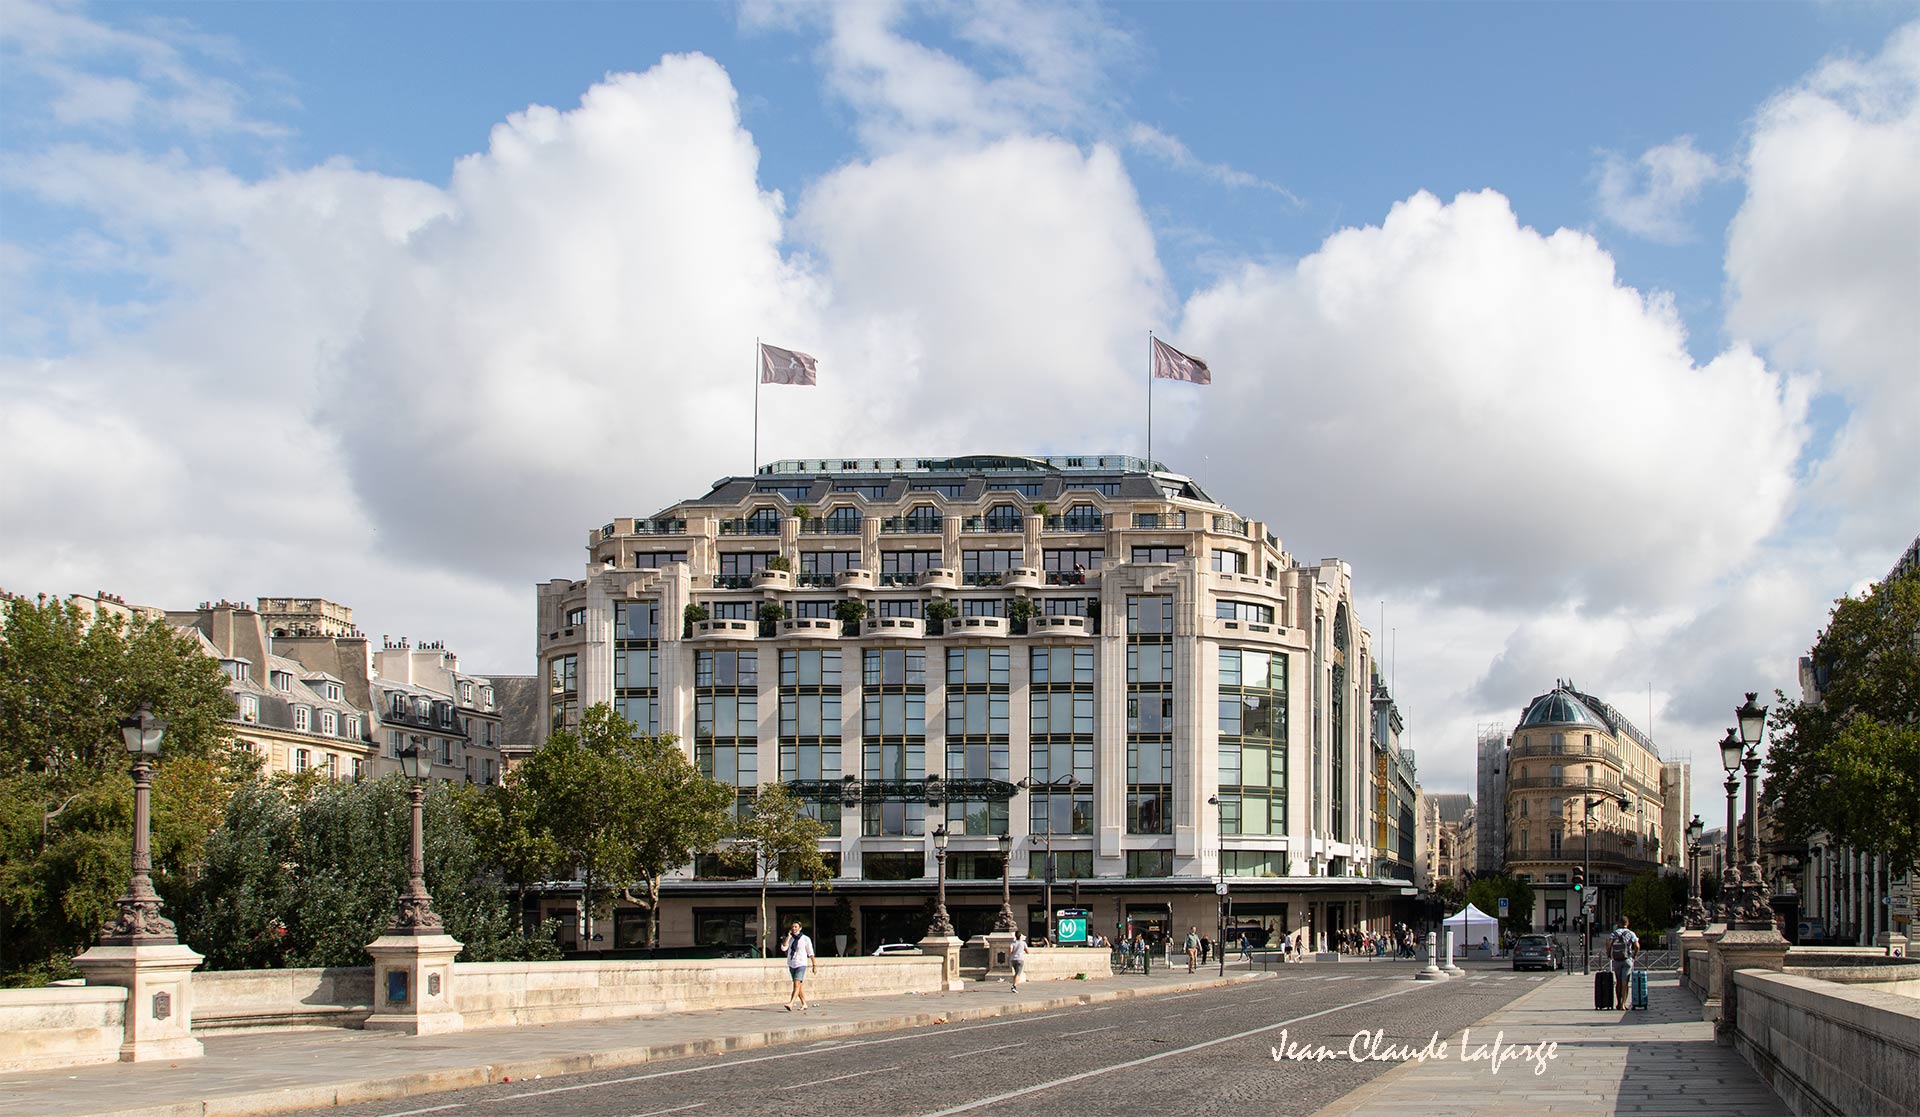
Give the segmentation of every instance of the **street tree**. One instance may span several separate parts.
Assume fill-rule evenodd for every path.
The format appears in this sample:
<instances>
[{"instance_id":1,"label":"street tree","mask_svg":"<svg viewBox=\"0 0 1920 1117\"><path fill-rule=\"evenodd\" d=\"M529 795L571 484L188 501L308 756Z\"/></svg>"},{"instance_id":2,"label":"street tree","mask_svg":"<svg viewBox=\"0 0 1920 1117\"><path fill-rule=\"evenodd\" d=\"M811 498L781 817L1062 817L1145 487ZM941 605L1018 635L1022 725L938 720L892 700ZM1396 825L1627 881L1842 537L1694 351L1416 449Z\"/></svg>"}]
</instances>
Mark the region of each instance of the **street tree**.
<instances>
[{"instance_id":1,"label":"street tree","mask_svg":"<svg viewBox=\"0 0 1920 1117\"><path fill-rule=\"evenodd\" d=\"M1911 865L1920 855L1920 574L1911 573L1873 586L1867 594L1837 601L1809 656L1817 692L1797 701L1778 691L1769 717L1774 736L1767 760L1766 796L1786 837L1803 842L1818 831L1860 851L1884 855L1894 865Z\"/></svg>"},{"instance_id":2,"label":"street tree","mask_svg":"<svg viewBox=\"0 0 1920 1117\"><path fill-rule=\"evenodd\" d=\"M687 758L672 735L634 737L630 748L638 768L635 786L645 823L635 834L634 864L644 893L638 899L649 913L648 943L657 949L659 943L659 909L662 877L692 861L697 854L710 850L724 837L730 825L734 790L700 772Z\"/></svg>"},{"instance_id":3,"label":"street tree","mask_svg":"<svg viewBox=\"0 0 1920 1117\"><path fill-rule=\"evenodd\" d=\"M807 812L805 803L780 784L770 784L761 788L736 833L737 849L750 856L760 881L759 921L765 952L771 954L774 935L767 919L768 885L776 878L791 882L806 881L820 883L830 879L831 872L819 849L819 842L828 835L826 826Z\"/></svg>"},{"instance_id":4,"label":"street tree","mask_svg":"<svg viewBox=\"0 0 1920 1117\"><path fill-rule=\"evenodd\" d=\"M13 985L72 975L70 958L90 944L126 886L130 860L132 789L119 723L144 701L169 724L153 778L151 842L155 885L176 917L179 885L198 863L229 792L257 767L257 760L235 746L225 723L234 713L218 663L160 619L117 616L46 598L9 597L0 602L0 978Z\"/></svg>"},{"instance_id":5,"label":"street tree","mask_svg":"<svg viewBox=\"0 0 1920 1117\"><path fill-rule=\"evenodd\" d=\"M1625 887L1622 898L1622 913L1635 925L1649 932L1668 929L1679 922L1673 892L1668 880L1652 870L1637 874ZM1680 882L1685 886L1682 878L1672 877Z\"/></svg>"}]
</instances>

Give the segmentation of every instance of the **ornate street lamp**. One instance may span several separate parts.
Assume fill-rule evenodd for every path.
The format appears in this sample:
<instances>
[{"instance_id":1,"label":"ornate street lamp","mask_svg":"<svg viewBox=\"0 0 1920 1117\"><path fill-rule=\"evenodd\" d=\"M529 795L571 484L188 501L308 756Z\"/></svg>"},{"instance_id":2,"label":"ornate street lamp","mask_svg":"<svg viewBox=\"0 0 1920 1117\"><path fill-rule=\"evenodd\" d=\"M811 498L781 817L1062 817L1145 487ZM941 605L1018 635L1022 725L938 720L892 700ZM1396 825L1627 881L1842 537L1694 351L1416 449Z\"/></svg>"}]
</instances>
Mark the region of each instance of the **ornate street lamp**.
<instances>
[{"instance_id":1,"label":"ornate street lamp","mask_svg":"<svg viewBox=\"0 0 1920 1117\"><path fill-rule=\"evenodd\" d=\"M1685 912L1684 928L1688 930L1703 930L1707 923L1707 912L1700 896L1698 856L1700 838L1704 831L1704 824L1697 813L1685 829L1688 860L1688 900Z\"/></svg>"},{"instance_id":2,"label":"ornate street lamp","mask_svg":"<svg viewBox=\"0 0 1920 1117\"><path fill-rule=\"evenodd\" d=\"M117 914L102 930L101 944L118 946L171 945L177 942L175 925L161 914L162 902L151 882L150 823L150 794L153 763L159 753L168 723L154 714L149 703L141 702L132 716L119 723L124 745L131 756L135 799L130 882L126 893L116 901Z\"/></svg>"},{"instance_id":3,"label":"ornate street lamp","mask_svg":"<svg viewBox=\"0 0 1920 1117\"><path fill-rule=\"evenodd\" d=\"M993 927L994 933L1017 933L1017 925L1010 904L1010 863L1012 843L1011 833L1002 833L999 838L1003 858L1002 903Z\"/></svg>"},{"instance_id":4,"label":"ornate street lamp","mask_svg":"<svg viewBox=\"0 0 1920 1117\"><path fill-rule=\"evenodd\" d=\"M410 881L399 899L396 919L386 932L390 935L437 935L443 933L442 920L432 909L430 896L424 882L423 819L425 783L431 773L432 759L424 744L416 742L401 749L399 755L403 772L410 779L411 823L411 841L408 866Z\"/></svg>"},{"instance_id":5,"label":"ornate street lamp","mask_svg":"<svg viewBox=\"0 0 1920 1117\"><path fill-rule=\"evenodd\" d=\"M945 862L949 837L948 829L943 825L935 830L932 835L935 849L938 879L934 917L928 929L926 938L952 938L955 932L946 907L945 883L946 879Z\"/></svg>"},{"instance_id":6,"label":"ornate street lamp","mask_svg":"<svg viewBox=\"0 0 1920 1117\"><path fill-rule=\"evenodd\" d=\"M1747 857L1743 872L1746 893L1742 919L1751 926L1744 929L1771 929L1774 920L1767 898L1763 871L1759 863L1759 819L1756 806L1758 777L1761 761L1758 749L1763 740L1767 707L1757 705L1757 692L1746 692L1744 704L1736 709L1741 743L1744 747L1743 765L1746 777L1746 831Z\"/></svg>"},{"instance_id":7,"label":"ornate street lamp","mask_svg":"<svg viewBox=\"0 0 1920 1117\"><path fill-rule=\"evenodd\" d=\"M1739 788L1739 780L1736 774L1740 766L1742 746L1736 729L1729 727L1719 744L1723 767L1728 774L1724 786L1727 795L1726 820L1726 860L1720 887L1721 898L1720 907L1723 920L1730 929L1735 921L1739 903L1740 870L1737 847L1738 825L1736 798Z\"/></svg>"}]
</instances>

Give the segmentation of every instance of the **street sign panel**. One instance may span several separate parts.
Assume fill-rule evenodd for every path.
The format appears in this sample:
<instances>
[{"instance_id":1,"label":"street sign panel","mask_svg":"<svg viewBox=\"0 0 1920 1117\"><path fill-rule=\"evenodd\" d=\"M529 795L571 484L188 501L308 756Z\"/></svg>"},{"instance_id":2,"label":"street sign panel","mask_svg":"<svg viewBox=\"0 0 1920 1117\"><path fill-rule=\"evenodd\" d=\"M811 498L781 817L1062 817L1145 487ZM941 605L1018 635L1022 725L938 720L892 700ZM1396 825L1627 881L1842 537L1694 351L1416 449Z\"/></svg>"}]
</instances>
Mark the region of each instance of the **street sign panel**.
<instances>
[{"instance_id":1,"label":"street sign panel","mask_svg":"<svg viewBox=\"0 0 1920 1117\"><path fill-rule=\"evenodd\" d=\"M1510 899L1506 897L1500 897L1498 900L1498 916L1502 918L1509 918L1510 910Z\"/></svg>"},{"instance_id":2,"label":"street sign panel","mask_svg":"<svg viewBox=\"0 0 1920 1117\"><path fill-rule=\"evenodd\" d=\"M1055 943L1061 945L1085 945L1088 935L1089 912L1085 909L1060 909L1055 912Z\"/></svg>"},{"instance_id":3,"label":"street sign panel","mask_svg":"<svg viewBox=\"0 0 1920 1117\"><path fill-rule=\"evenodd\" d=\"M1216 895L1223 896L1228 895L1229 887L1224 881L1216 884L1215 889Z\"/></svg>"}]
</instances>

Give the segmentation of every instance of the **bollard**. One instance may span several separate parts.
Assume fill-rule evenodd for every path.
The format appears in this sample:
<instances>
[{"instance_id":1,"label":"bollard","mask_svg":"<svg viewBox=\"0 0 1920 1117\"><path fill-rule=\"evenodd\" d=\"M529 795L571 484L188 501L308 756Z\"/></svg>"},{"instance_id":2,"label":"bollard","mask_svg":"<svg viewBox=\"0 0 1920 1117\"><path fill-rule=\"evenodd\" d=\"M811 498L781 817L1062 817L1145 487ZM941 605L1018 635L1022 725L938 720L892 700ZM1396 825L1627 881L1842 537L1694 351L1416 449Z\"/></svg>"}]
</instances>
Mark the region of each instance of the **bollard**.
<instances>
[{"instance_id":1,"label":"bollard","mask_svg":"<svg viewBox=\"0 0 1920 1117\"><path fill-rule=\"evenodd\" d=\"M1426 962L1424 968L1415 975L1415 979L1421 981L1433 981L1446 980L1448 975L1442 971L1436 963L1437 942L1435 933L1429 932L1425 938Z\"/></svg>"},{"instance_id":2,"label":"bollard","mask_svg":"<svg viewBox=\"0 0 1920 1117\"><path fill-rule=\"evenodd\" d=\"M1450 976L1462 975L1463 971L1455 962L1454 955L1454 931L1450 928L1445 928L1442 932L1443 956L1444 960L1440 968Z\"/></svg>"}]
</instances>

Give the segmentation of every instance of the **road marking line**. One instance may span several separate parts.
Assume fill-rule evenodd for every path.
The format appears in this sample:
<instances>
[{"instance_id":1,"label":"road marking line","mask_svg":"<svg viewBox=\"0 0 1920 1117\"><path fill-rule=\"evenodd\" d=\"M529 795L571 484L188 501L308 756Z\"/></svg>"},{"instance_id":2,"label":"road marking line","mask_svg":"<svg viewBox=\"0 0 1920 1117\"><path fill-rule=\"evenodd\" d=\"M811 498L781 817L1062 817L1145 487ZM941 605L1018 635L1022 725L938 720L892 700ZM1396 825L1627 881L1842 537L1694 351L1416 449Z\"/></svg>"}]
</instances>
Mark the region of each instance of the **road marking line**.
<instances>
[{"instance_id":1,"label":"road marking line","mask_svg":"<svg viewBox=\"0 0 1920 1117\"><path fill-rule=\"evenodd\" d=\"M997 1051L1026 1046L1026 1041L1014 1043L946 1056L950 1060Z\"/></svg>"},{"instance_id":2,"label":"road marking line","mask_svg":"<svg viewBox=\"0 0 1920 1117\"><path fill-rule=\"evenodd\" d=\"M1165 1014L1158 1017L1157 1020L1167 1020L1180 1018L1186 1014L1184 1013L1175 1013L1171 1014Z\"/></svg>"},{"instance_id":3,"label":"road marking line","mask_svg":"<svg viewBox=\"0 0 1920 1117\"><path fill-rule=\"evenodd\" d=\"M921 1030L911 1034L880 1039L843 1041L832 1047L812 1047L781 1053L734 1060L724 1063L648 1073L604 1081L527 1092L485 1100L494 1103L563 1092L617 1085L657 1078L728 1069L742 1065L907 1041L1049 1019L1066 1014L1067 1011L1017 1015L1006 1019L954 1027L940 1027L933 1025L917 1025Z\"/></svg>"},{"instance_id":4,"label":"road marking line","mask_svg":"<svg viewBox=\"0 0 1920 1117\"><path fill-rule=\"evenodd\" d=\"M1114 1071L1124 1070L1257 1035L1348 1009L1417 991L1431 986L1423 984L1408 987L1226 1036L1061 1078L926 1114L924 1117L949 1117L1028 1095L1081 1081Z\"/></svg>"},{"instance_id":5,"label":"road marking line","mask_svg":"<svg viewBox=\"0 0 1920 1117\"><path fill-rule=\"evenodd\" d=\"M1061 1033L1061 1038L1082 1035L1107 1030L1111 1030L1119 1027L1119 1025L1110 1025L1101 1027L1065 1033Z\"/></svg>"},{"instance_id":6,"label":"road marking line","mask_svg":"<svg viewBox=\"0 0 1920 1117\"><path fill-rule=\"evenodd\" d=\"M1184 999L1205 994L1216 990L1202 990L1196 992L1160 997L1161 1000L1171 1000Z\"/></svg>"},{"instance_id":7,"label":"road marking line","mask_svg":"<svg viewBox=\"0 0 1920 1117\"><path fill-rule=\"evenodd\" d=\"M635 1117L661 1117L665 1114L677 1113L706 1106L709 1103L695 1103L689 1105L667 1109L652 1111L643 1114L635 1115Z\"/></svg>"},{"instance_id":8,"label":"road marking line","mask_svg":"<svg viewBox=\"0 0 1920 1117\"><path fill-rule=\"evenodd\" d=\"M455 1103L447 1105L404 1111L382 1115L382 1117L410 1117L414 1115L438 1112L452 1109L463 1108L466 1103Z\"/></svg>"},{"instance_id":9,"label":"road marking line","mask_svg":"<svg viewBox=\"0 0 1920 1117\"><path fill-rule=\"evenodd\" d=\"M882 1073L899 1068L895 1067L879 1068L852 1073L820 1080L780 1087L783 1090L793 1090L841 1081L876 1073Z\"/></svg>"}]
</instances>

